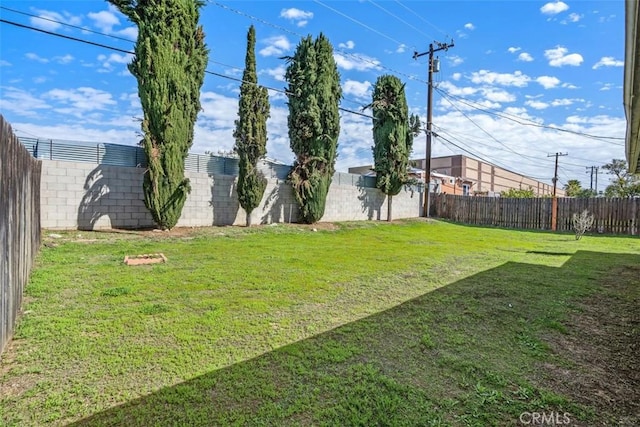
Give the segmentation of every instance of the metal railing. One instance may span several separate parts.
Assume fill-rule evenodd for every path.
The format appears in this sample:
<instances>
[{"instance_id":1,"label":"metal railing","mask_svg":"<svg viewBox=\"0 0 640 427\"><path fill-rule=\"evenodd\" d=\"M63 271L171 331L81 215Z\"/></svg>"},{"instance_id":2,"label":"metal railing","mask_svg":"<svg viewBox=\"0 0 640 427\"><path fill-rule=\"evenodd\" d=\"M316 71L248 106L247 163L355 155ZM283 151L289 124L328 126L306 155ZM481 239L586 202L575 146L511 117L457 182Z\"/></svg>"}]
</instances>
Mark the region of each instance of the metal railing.
<instances>
[{"instance_id":1,"label":"metal railing","mask_svg":"<svg viewBox=\"0 0 640 427\"><path fill-rule=\"evenodd\" d=\"M147 167L146 156L142 147L109 143L99 143L19 137L20 141L35 158L39 159L84 162L124 167ZM189 153L185 161L185 170L192 172L235 176L239 174L237 158L204 154ZM333 183L340 185L351 185L366 188L375 188L375 177L337 172L333 178ZM286 180L292 166L264 160L260 167L266 177Z\"/></svg>"}]
</instances>

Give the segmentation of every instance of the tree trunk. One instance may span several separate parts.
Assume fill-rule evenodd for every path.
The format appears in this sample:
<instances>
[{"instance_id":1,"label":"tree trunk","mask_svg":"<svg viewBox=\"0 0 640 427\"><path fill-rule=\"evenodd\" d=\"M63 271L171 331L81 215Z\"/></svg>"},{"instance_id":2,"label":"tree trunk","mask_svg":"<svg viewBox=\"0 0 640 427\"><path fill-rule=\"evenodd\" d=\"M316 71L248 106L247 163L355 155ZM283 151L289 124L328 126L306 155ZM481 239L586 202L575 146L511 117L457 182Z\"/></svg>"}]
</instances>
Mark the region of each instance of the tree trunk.
<instances>
[{"instance_id":1,"label":"tree trunk","mask_svg":"<svg viewBox=\"0 0 640 427\"><path fill-rule=\"evenodd\" d=\"M251 212L247 212L246 215L246 225L247 227L251 227L252 223L251 218Z\"/></svg>"},{"instance_id":2,"label":"tree trunk","mask_svg":"<svg viewBox=\"0 0 640 427\"><path fill-rule=\"evenodd\" d=\"M392 221L392 197L390 194L388 197L388 208L387 217L387 221L390 222Z\"/></svg>"}]
</instances>

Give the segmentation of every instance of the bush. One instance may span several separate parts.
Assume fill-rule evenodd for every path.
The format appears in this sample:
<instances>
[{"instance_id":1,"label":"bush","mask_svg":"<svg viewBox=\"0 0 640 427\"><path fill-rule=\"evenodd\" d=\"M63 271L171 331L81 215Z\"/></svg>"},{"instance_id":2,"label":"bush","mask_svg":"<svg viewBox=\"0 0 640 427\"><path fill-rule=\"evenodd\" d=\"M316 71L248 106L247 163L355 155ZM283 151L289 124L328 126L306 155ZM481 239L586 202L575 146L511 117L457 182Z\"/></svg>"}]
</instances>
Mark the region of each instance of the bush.
<instances>
[{"instance_id":1,"label":"bush","mask_svg":"<svg viewBox=\"0 0 640 427\"><path fill-rule=\"evenodd\" d=\"M573 231L575 232L576 240L580 240L584 233L592 228L594 220L594 216L585 209L581 214L575 213L572 216Z\"/></svg>"}]
</instances>

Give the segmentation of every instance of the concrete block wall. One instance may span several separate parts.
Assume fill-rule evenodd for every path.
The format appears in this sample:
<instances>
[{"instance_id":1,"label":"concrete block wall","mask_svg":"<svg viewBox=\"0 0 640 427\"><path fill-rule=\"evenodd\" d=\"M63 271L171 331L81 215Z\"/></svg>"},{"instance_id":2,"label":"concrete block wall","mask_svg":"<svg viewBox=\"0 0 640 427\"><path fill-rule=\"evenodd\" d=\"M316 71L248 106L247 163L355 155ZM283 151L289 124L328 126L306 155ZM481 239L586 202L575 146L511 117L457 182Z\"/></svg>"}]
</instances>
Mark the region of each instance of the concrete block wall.
<instances>
[{"instance_id":1,"label":"concrete block wall","mask_svg":"<svg viewBox=\"0 0 640 427\"><path fill-rule=\"evenodd\" d=\"M144 228L153 227L154 223L144 204L142 187L144 168L119 167L76 162L43 160L41 197L42 227L52 229L77 229ZM185 203L178 226L245 225L245 212L239 205L236 192L237 177L224 175L209 175L205 173L187 172L186 176L190 179L192 189ZM323 221L372 220L386 220L387 209L386 198L379 190L351 185L340 185L334 182L329 192ZM291 187L283 180L270 177L261 205L252 212L252 224L296 222L298 218L298 209ZM392 202L394 219L416 217L421 215L421 194L402 191Z\"/></svg>"}]
</instances>

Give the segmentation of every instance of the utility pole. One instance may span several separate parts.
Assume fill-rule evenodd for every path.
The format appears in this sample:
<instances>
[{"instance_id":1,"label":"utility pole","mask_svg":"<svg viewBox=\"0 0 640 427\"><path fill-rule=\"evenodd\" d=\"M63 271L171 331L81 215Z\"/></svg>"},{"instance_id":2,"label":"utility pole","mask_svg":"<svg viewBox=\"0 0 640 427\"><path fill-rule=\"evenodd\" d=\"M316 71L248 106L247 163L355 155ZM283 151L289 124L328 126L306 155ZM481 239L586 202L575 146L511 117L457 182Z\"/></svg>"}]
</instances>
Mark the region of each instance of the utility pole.
<instances>
[{"instance_id":1,"label":"utility pole","mask_svg":"<svg viewBox=\"0 0 640 427\"><path fill-rule=\"evenodd\" d=\"M428 67L428 82L427 105L427 119L426 138L425 169L425 184L424 217L430 217L430 185L431 163L432 139L432 109L433 87L433 73L439 71L439 69L434 69L434 60L433 56L435 52L444 50L445 51L454 46L453 39L450 44L445 43L435 42L436 46L432 43L429 46L429 51L421 53L414 52L413 59L429 54Z\"/></svg>"},{"instance_id":2,"label":"utility pole","mask_svg":"<svg viewBox=\"0 0 640 427\"><path fill-rule=\"evenodd\" d=\"M598 179L599 167L597 166L589 166L591 167L586 167L587 171L588 174L590 169L591 179L590 190L595 190L595 194L597 195L598 191ZM594 174L595 176L595 189L594 188Z\"/></svg>"},{"instance_id":3,"label":"utility pole","mask_svg":"<svg viewBox=\"0 0 640 427\"><path fill-rule=\"evenodd\" d=\"M593 190L593 177L595 166L589 166L591 167L586 167L587 171L586 173L589 173L590 170L590 190Z\"/></svg>"},{"instance_id":4,"label":"utility pole","mask_svg":"<svg viewBox=\"0 0 640 427\"><path fill-rule=\"evenodd\" d=\"M567 156L569 153L563 153L557 152L554 154L549 154L547 157L555 156L555 165L553 181L553 185L552 207L551 230L556 232L557 226L557 213L558 209L557 198L557 193L558 171L558 160L560 156Z\"/></svg>"}]
</instances>

